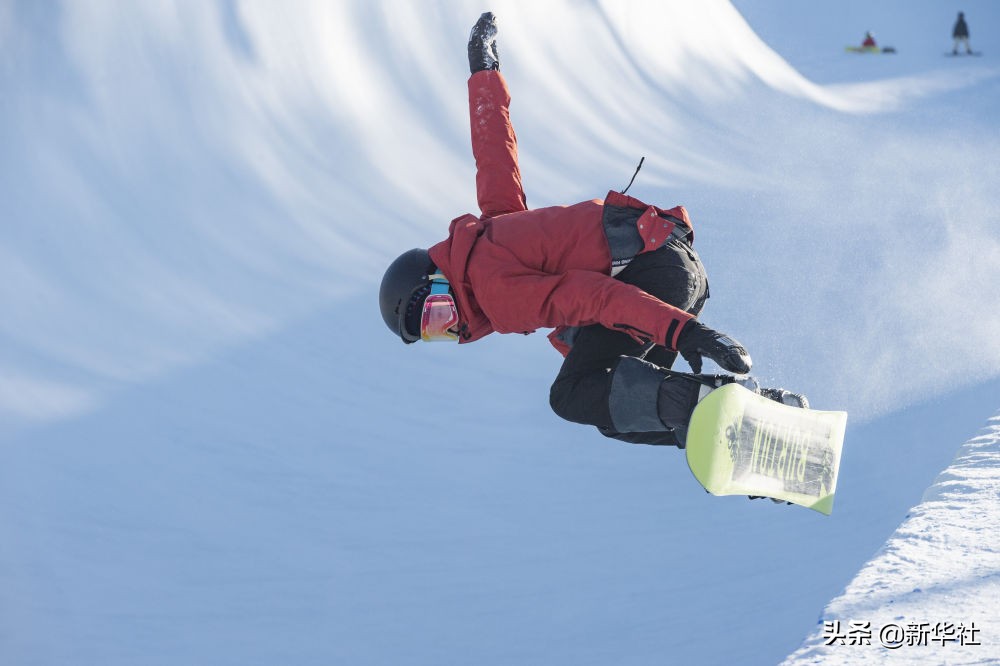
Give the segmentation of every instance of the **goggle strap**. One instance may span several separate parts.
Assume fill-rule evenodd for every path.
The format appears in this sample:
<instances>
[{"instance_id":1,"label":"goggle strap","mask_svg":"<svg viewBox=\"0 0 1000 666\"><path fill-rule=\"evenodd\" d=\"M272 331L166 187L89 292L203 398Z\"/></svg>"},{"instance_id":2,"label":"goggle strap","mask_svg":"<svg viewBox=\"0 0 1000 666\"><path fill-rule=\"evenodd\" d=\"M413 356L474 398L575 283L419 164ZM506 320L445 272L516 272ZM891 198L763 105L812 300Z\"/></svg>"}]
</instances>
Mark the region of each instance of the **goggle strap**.
<instances>
[{"instance_id":1,"label":"goggle strap","mask_svg":"<svg viewBox=\"0 0 1000 666\"><path fill-rule=\"evenodd\" d=\"M450 294L450 284L445 276L439 273L435 273L428 276L431 281L431 288L430 295Z\"/></svg>"}]
</instances>

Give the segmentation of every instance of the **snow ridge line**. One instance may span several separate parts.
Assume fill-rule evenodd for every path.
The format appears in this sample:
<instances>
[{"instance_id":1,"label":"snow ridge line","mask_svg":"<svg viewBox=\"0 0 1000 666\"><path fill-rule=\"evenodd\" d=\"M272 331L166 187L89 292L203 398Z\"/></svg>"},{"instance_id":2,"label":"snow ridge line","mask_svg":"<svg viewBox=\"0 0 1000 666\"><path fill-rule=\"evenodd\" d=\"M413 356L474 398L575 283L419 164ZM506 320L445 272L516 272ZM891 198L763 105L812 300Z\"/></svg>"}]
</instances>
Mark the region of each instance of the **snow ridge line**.
<instances>
[{"instance_id":1,"label":"snow ridge line","mask_svg":"<svg viewBox=\"0 0 1000 666\"><path fill-rule=\"evenodd\" d=\"M987 425L959 448L951 464L941 472L893 535L837 598L828 603L813 634L783 662L783 666L806 664L839 664L904 663L923 664L1000 662L1000 626L996 622L1000 585L1000 547L995 536L1000 533L1000 413L987 420ZM889 648L880 640L880 631L888 625L902 628L910 644ZM868 628L855 635L860 645L839 639L835 631L867 624ZM942 631L949 624L956 640L935 640L935 632ZM930 633L922 639L917 627L926 627Z\"/></svg>"}]
</instances>

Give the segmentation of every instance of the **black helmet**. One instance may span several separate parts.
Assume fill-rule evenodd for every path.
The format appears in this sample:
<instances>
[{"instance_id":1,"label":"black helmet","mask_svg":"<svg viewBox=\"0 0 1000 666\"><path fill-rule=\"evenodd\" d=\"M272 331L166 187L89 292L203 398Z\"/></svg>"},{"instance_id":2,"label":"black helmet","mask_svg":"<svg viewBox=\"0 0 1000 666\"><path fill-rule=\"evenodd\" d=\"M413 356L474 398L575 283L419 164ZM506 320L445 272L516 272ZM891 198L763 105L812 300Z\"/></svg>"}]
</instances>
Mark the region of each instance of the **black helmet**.
<instances>
[{"instance_id":1,"label":"black helmet","mask_svg":"<svg viewBox=\"0 0 1000 666\"><path fill-rule=\"evenodd\" d=\"M386 324L390 330L408 344L420 340L419 306L430 292L430 275L435 268L427 250L421 249L412 249L401 255L387 268L381 284L379 297L381 313Z\"/></svg>"}]
</instances>

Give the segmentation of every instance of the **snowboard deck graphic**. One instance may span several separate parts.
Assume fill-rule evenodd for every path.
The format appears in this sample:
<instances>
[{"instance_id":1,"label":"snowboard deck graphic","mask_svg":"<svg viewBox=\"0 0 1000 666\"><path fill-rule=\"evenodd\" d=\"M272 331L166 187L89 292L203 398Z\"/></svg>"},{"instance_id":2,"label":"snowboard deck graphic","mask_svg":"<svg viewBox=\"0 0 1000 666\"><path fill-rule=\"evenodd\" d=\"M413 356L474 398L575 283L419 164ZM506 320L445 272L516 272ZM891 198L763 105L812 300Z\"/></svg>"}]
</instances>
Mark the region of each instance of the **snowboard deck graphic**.
<instances>
[{"instance_id":1,"label":"snowboard deck graphic","mask_svg":"<svg viewBox=\"0 0 1000 666\"><path fill-rule=\"evenodd\" d=\"M738 495L765 496L803 506L827 515L832 512L847 417L847 412L814 410L787 406L763 397L737 384L728 384L709 393L696 407L692 415L687 435L686 456L691 471L706 490L715 495Z\"/></svg>"}]
</instances>

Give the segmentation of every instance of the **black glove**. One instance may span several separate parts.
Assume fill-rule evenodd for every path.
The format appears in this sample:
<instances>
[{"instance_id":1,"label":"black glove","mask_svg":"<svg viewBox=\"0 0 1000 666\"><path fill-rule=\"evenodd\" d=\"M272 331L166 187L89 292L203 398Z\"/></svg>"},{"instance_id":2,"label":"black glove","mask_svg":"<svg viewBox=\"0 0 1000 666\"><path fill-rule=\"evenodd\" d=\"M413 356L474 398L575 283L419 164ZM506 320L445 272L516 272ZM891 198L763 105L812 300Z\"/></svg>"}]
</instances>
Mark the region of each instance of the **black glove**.
<instances>
[{"instance_id":1,"label":"black glove","mask_svg":"<svg viewBox=\"0 0 1000 666\"><path fill-rule=\"evenodd\" d=\"M497 29L496 18L492 12L484 12L471 30L468 45L468 54L471 73L486 70L498 70L500 66L499 57L496 42Z\"/></svg>"},{"instance_id":2,"label":"black glove","mask_svg":"<svg viewBox=\"0 0 1000 666\"><path fill-rule=\"evenodd\" d=\"M697 320L693 319L686 323L678 337L677 350L689 364L695 373L700 373L702 368L702 356L706 356L714 361L725 370L738 374L745 374L750 371L752 363L750 356L741 344L725 335L707 327Z\"/></svg>"}]
</instances>

